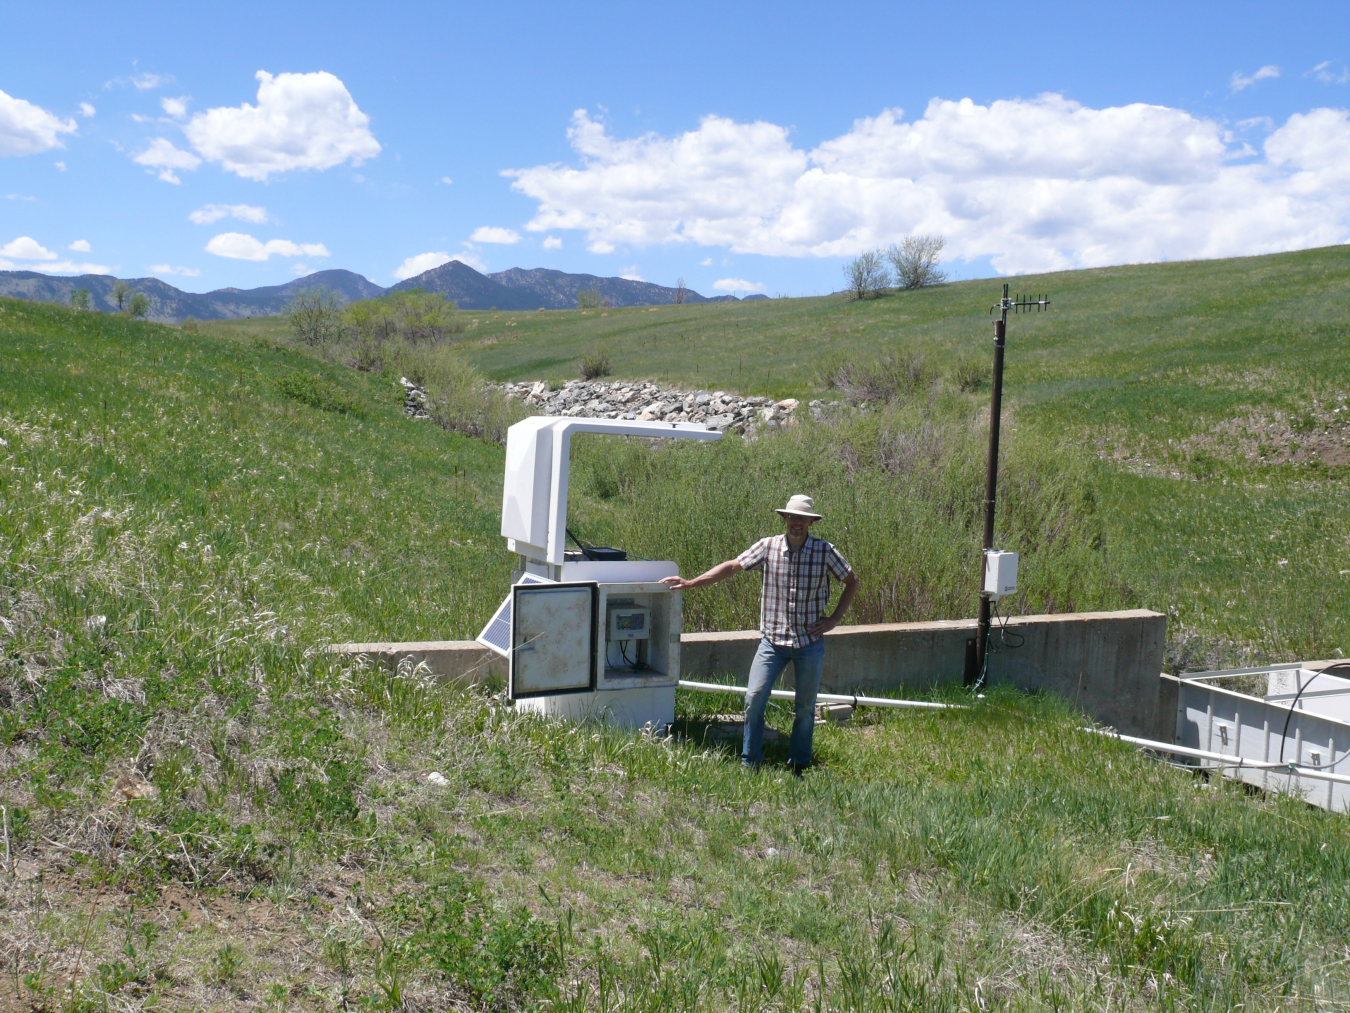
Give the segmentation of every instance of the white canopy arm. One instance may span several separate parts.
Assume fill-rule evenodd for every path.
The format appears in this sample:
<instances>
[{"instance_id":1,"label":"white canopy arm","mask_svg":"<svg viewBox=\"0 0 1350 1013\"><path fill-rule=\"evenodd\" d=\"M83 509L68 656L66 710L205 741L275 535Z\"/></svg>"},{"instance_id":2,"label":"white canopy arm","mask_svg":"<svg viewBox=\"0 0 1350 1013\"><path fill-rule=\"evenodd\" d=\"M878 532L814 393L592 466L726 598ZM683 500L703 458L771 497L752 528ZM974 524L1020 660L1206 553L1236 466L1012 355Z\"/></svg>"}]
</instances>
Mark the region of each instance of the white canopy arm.
<instances>
[{"instance_id":1,"label":"white canopy arm","mask_svg":"<svg viewBox=\"0 0 1350 1013\"><path fill-rule=\"evenodd\" d=\"M570 464L570 443L573 432L650 437L718 440L722 434L697 423L671 423L547 416L534 416L509 427L507 438L501 535L508 540L509 550L539 561L557 565L563 564Z\"/></svg>"}]
</instances>

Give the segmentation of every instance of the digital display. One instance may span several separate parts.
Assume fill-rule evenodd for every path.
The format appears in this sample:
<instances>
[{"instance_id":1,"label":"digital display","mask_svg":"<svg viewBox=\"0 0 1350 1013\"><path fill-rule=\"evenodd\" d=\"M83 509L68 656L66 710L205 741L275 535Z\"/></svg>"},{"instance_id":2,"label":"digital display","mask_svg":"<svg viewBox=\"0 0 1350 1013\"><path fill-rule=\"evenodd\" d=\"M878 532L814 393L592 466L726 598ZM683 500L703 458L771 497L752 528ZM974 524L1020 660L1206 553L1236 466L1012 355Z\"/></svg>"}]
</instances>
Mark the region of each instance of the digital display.
<instances>
[{"instance_id":1,"label":"digital display","mask_svg":"<svg viewBox=\"0 0 1350 1013\"><path fill-rule=\"evenodd\" d=\"M615 617L615 628L619 631L639 631L644 628L645 620L645 614L638 612L625 614L621 613Z\"/></svg>"}]
</instances>

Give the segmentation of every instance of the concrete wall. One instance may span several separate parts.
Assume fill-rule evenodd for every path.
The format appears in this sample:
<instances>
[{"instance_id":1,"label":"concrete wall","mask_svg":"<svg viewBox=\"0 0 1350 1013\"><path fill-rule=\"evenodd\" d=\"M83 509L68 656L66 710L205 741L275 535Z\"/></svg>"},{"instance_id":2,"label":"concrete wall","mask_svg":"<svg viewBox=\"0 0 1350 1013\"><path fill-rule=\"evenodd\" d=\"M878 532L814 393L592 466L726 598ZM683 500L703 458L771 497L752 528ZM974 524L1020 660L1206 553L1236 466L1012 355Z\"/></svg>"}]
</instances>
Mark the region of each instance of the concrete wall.
<instances>
[{"instance_id":1,"label":"concrete wall","mask_svg":"<svg viewBox=\"0 0 1350 1013\"><path fill-rule=\"evenodd\" d=\"M1017 617L1007 624L1008 641L1018 634L1026 641L1017 649L1000 649L990 655L988 683L1055 693L1069 700L1097 720L1128 734L1171 741L1176 727L1176 687L1160 677L1164 659L1166 617L1148 610ZM974 619L923 623L843 626L827 634L823 689L843 693L926 689L941 683L961 682L975 631ZM421 663L442 679L473 682L490 675L506 677L505 660L472 641L335 645L331 650L346 653L367 653L395 666L405 657L414 666ZM681 639L681 677L695 680L730 676L742 686L761 636L756 630L684 634ZM1001 647L1002 625L994 633L994 647ZM790 672L784 686L792 686Z\"/></svg>"},{"instance_id":2,"label":"concrete wall","mask_svg":"<svg viewBox=\"0 0 1350 1013\"><path fill-rule=\"evenodd\" d=\"M1026 641L1016 649L1002 648L1003 630L1001 623L992 637L996 653L990 654L988 682L1055 693L1070 700L1097 720L1128 734L1171 740L1175 724L1176 693L1159 678L1164 662L1166 616L1146 610L1019 617L1008 621L1006 640L1016 643L1015 633ZM964 677L968 645L973 646L976 624L974 619L923 623L842 626L827 634L822 689L843 693L929 688L941 683L960 682ZM682 636L682 672L685 679L731 675L742 685L761 636L753 630L727 633L695 633Z\"/></svg>"},{"instance_id":3,"label":"concrete wall","mask_svg":"<svg viewBox=\"0 0 1350 1013\"><path fill-rule=\"evenodd\" d=\"M365 654L395 669L405 664L412 670L422 665L440 681L473 684L495 676L505 681L508 673L506 659L474 641L430 641L426 642L384 642L337 644L326 649L331 653L348 654Z\"/></svg>"}]
</instances>

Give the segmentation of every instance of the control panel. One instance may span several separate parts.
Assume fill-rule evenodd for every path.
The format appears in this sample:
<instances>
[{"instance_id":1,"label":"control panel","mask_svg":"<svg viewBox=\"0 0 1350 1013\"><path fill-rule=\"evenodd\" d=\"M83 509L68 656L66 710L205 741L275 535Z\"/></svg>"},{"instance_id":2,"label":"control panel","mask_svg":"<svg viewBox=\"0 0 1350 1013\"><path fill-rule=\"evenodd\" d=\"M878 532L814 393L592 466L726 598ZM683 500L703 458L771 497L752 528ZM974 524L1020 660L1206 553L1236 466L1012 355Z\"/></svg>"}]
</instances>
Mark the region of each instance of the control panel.
<instances>
[{"instance_id":1,"label":"control panel","mask_svg":"<svg viewBox=\"0 0 1350 1013\"><path fill-rule=\"evenodd\" d=\"M648 607L633 605L615 605L608 607L607 634L606 639L611 642L618 641L646 640L650 638L651 612Z\"/></svg>"}]
</instances>

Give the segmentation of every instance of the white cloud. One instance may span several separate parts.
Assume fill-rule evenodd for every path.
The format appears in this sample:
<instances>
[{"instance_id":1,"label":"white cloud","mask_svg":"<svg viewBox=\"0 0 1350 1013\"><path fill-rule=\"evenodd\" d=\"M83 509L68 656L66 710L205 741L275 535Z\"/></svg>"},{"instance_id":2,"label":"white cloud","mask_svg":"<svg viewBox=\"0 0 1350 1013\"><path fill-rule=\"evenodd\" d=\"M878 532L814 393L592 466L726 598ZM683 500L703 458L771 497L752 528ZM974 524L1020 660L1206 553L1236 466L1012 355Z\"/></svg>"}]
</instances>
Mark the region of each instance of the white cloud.
<instances>
[{"instance_id":1,"label":"white cloud","mask_svg":"<svg viewBox=\"0 0 1350 1013\"><path fill-rule=\"evenodd\" d=\"M713 266L714 260L710 257L700 260L700 266L706 267Z\"/></svg>"},{"instance_id":2,"label":"white cloud","mask_svg":"<svg viewBox=\"0 0 1350 1013\"><path fill-rule=\"evenodd\" d=\"M249 235L235 232L227 232L213 237L205 247L207 252L226 258L256 261L265 261L274 255L288 257L300 256L327 257L329 253L323 244L299 244L286 240L275 239L263 242Z\"/></svg>"},{"instance_id":3,"label":"white cloud","mask_svg":"<svg viewBox=\"0 0 1350 1013\"><path fill-rule=\"evenodd\" d=\"M449 262L452 258L447 252L429 252L406 258L393 272L393 276L400 280L405 280Z\"/></svg>"},{"instance_id":4,"label":"white cloud","mask_svg":"<svg viewBox=\"0 0 1350 1013\"><path fill-rule=\"evenodd\" d=\"M766 287L763 283L753 282L737 278L724 278L713 282L713 290L728 292L744 291L749 292L766 292Z\"/></svg>"},{"instance_id":5,"label":"white cloud","mask_svg":"<svg viewBox=\"0 0 1350 1013\"><path fill-rule=\"evenodd\" d=\"M581 229L592 252L611 252L618 246L689 242L742 254L840 257L883 246L916 232L944 235L950 257L987 259L1003 274L1134 262L1244 255L1343 243L1350 239L1350 113L1325 108L1294 116L1267 136L1261 150L1246 158L1220 124L1178 109L1142 104L1094 110L1050 93L1034 99L991 102L933 100L920 117L906 123L897 109L856 121L849 131L808 151L793 147L785 127L710 117L680 136L613 139L583 109L574 114L569 136L582 161L578 167L553 164L509 172L515 189L539 203L528 230Z\"/></svg>"},{"instance_id":6,"label":"white cloud","mask_svg":"<svg viewBox=\"0 0 1350 1013\"><path fill-rule=\"evenodd\" d=\"M646 280L638 273L638 265L632 265L627 267L622 268L619 277L628 280L637 281L641 282Z\"/></svg>"},{"instance_id":7,"label":"white cloud","mask_svg":"<svg viewBox=\"0 0 1350 1013\"><path fill-rule=\"evenodd\" d=\"M148 167L151 171L158 170L158 179L179 185L181 181L174 171L176 169L193 170L201 164L201 159L192 153L178 149L166 138L155 138L147 149L133 157L133 161Z\"/></svg>"},{"instance_id":8,"label":"white cloud","mask_svg":"<svg viewBox=\"0 0 1350 1013\"><path fill-rule=\"evenodd\" d=\"M57 260L58 254L42 246L29 236L21 236L0 247L0 256L24 260Z\"/></svg>"},{"instance_id":9,"label":"white cloud","mask_svg":"<svg viewBox=\"0 0 1350 1013\"><path fill-rule=\"evenodd\" d=\"M87 118L91 118L97 113L95 108L90 102L81 102L78 107L80 114Z\"/></svg>"},{"instance_id":10,"label":"white cloud","mask_svg":"<svg viewBox=\"0 0 1350 1013\"><path fill-rule=\"evenodd\" d=\"M1332 65L1332 61L1324 61L1305 73L1304 77L1312 76L1324 84L1344 84L1350 82L1350 69L1343 64L1338 72Z\"/></svg>"},{"instance_id":11,"label":"white cloud","mask_svg":"<svg viewBox=\"0 0 1350 1013\"><path fill-rule=\"evenodd\" d=\"M444 176L441 178L441 182L447 185L452 185L452 178L448 176Z\"/></svg>"},{"instance_id":12,"label":"white cloud","mask_svg":"<svg viewBox=\"0 0 1350 1013\"><path fill-rule=\"evenodd\" d=\"M264 181L270 174L300 169L326 169L348 161L356 166L379 153L381 147L368 130L369 118L357 106L341 80L328 72L272 74L259 70L257 104L215 108L195 114L183 129L195 149L208 161L221 163L224 169L249 179Z\"/></svg>"},{"instance_id":13,"label":"white cloud","mask_svg":"<svg viewBox=\"0 0 1350 1013\"><path fill-rule=\"evenodd\" d=\"M190 213L188 217L192 223L200 225L210 224L227 217L232 217L236 219L256 224L267 223L268 215L265 208L243 204L224 205L220 204L207 204Z\"/></svg>"},{"instance_id":14,"label":"white cloud","mask_svg":"<svg viewBox=\"0 0 1350 1013\"><path fill-rule=\"evenodd\" d=\"M542 247L546 250L562 249L562 241L559 237L549 236L543 240Z\"/></svg>"},{"instance_id":15,"label":"white cloud","mask_svg":"<svg viewBox=\"0 0 1350 1013\"><path fill-rule=\"evenodd\" d=\"M514 244L520 241L520 235L512 229L497 227L482 226L478 228L471 234L470 241L474 242L496 244Z\"/></svg>"},{"instance_id":16,"label":"white cloud","mask_svg":"<svg viewBox=\"0 0 1350 1013\"><path fill-rule=\"evenodd\" d=\"M81 239L73 242L66 248L72 251L87 253L91 251L91 246L88 241Z\"/></svg>"},{"instance_id":17,"label":"white cloud","mask_svg":"<svg viewBox=\"0 0 1350 1013\"><path fill-rule=\"evenodd\" d=\"M36 265L29 269L40 268L43 273L58 274L97 274L101 275L110 273L110 268L105 265L89 263L79 263L66 260Z\"/></svg>"},{"instance_id":18,"label":"white cloud","mask_svg":"<svg viewBox=\"0 0 1350 1013\"><path fill-rule=\"evenodd\" d=\"M177 98L173 98L165 97L161 99L161 107L166 114L177 119L180 119L186 116L188 99L185 95Z\"/></svg>"},{"instance_id":19,"label":"white cloud","mask_svg":"<svg viewBox=\"0 0 1350 1013\"><path fill-rule=\"evenodd\" d=\"M1275 65L1264 65L1249 77L1239 72L1234 72L1230 80L1230 89L1235 93L1251 87L1261 80L1280 77L1280 68Z\"/></svg>"},{"instance_id":20,"label":"white cloud","mask_svg":"<svg viewBox=\"0 0 1350 1013\"><path fill-rule=\"evenodd\" d=\"M453 261L458 261L482 273L486 272L487 266L480 258L469 252L450 254L443 251L425 253L409 257L393 272L393 276L402 281Z\"/></svg>"},{"instance_id":21,"label":"white cloud","mask_svg":"<svg viewBox=\"0 0 1350 1013\"><path fill-rule=\"evenodd\" d=\"M65 162L57 160L54 164L58 171L63 172L67 171L67 166Z\"/></svg>"},{"instance_id":22,"label":"white cloud","mask_svg":"<svg viewBox=\"0 0 1350 1013\"><path fill-rule=\"evenodd\" d=\"M192 277L196 277L200 275L200 270L181 266L174 267L169 264L161 264L157 265L152 265L148 268L152 274L162 275Z\"/></svg>"},{"instance_id":23,"label":"white cloud","mask_svg":"<svg viewBox=\"0 0 1350 1013\"><path fill-rule=\"evenodd\" d=\"M111 270L105 265L59 260L58 254L46 248L30 237L21 236L0 247L0 270L37 270L49 274L107 274ZM78 241L69 248L87 252L89 244ZM16 264L7 258L29 263Z\"/></svg>"},{"instance_id":24,"label":"white cloud","mask_svg":"<svg viewBox=\"0 0 1350 1013\"><path fill-rule=\"evenodd\" d=\"M130 80L137 90L152 90L160 86L173 80L172 76L161 75L147 72L137 75Z\"/></svg>"},{"instance_id":25,"label":"white cloud","mask_svg":"<svg viewBox=\"0 0 1350 1013\"><path fill-rule=\"evenodd\" d=\"M485 262L477 256L471 253L465 252L461 252L451 256L451 260L458 261L468 266L481 273L486 273L488 268Z\"/></svg>"},{"instance_id":26,"label":"white cloud","mask_svg":"<svg viewBox=\"0 0 1350 1013\"><path fill-rule=\"evenodd\" d=\"M55 148L65 147L58 135L76 132L77 126L73 119L63 120L38 106L0 91L0 156L14 156L35 154Z\"/></svg>"}]
</instances>

